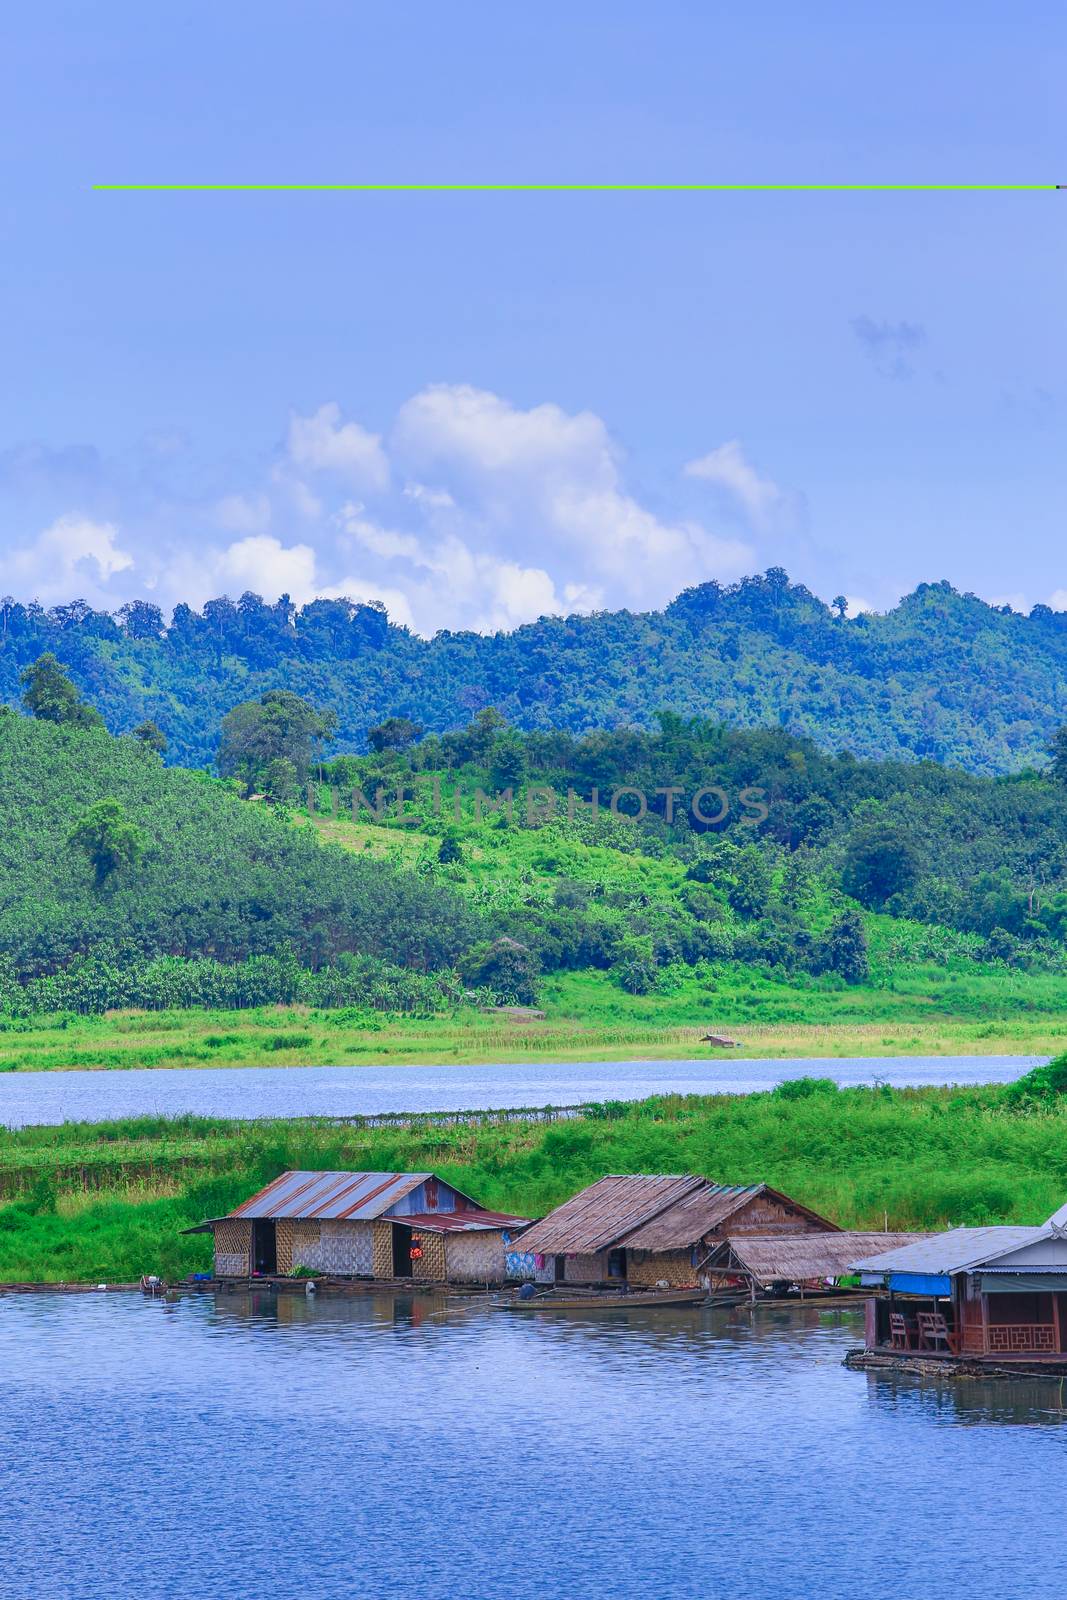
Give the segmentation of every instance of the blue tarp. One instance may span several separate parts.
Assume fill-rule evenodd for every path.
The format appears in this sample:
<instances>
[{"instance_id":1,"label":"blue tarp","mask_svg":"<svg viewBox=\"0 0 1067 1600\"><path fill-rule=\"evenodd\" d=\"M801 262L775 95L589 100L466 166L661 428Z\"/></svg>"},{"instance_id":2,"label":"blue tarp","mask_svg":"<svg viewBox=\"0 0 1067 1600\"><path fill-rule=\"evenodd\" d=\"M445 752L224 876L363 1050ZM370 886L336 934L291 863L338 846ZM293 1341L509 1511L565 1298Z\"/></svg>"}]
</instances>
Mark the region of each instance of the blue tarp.
<instances>
[{"instance_id":1,"label":"blue tarp","mask_svg":"<svg viewBox=\"0 0 1067 1600\"><path fill-rule=\"evenodd\" d=\"M932 1297L949 1296L951 1292L951 1281L948 1275L893 1272L888 1275L888 1283L891 1290L899 1293Z\"/></svg>"}]
</instances>

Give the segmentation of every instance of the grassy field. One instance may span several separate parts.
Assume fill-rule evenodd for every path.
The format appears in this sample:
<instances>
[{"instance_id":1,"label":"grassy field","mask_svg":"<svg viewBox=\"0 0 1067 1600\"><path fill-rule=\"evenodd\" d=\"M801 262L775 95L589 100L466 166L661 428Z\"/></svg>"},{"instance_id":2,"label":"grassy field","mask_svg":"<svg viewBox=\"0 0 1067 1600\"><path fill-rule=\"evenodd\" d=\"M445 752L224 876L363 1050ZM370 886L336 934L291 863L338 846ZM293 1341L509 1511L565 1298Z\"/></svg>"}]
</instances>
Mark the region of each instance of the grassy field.
<instances>
[{"instance_id":1,"label":"grassy field","mask_svg":"<svg viewBox=\"0 0 1067 1600\"><path fill-rule=\"evenodd\" d=\"M690 984L674 994L628 996L602 974L567 974L544 982L544 1020L466 1009L446 1015L420 1018L346 1008L334 1011L268 1007L249 1011L186 1010L0 1020L0 1071L165 1067L351 1065L693 1058L878 1056L904 1054L1053 1054L1067 1046L1067 1022L1061 979L961 963L962 970L916 963L901 969L879 987L851 988L824 980L779 981L727 966L712 988ZM737 1038L739 1049L724 1051L700 1043L707 1031Z\"/></svg>"},{"instance_id":2,"label":"grassy field","mask_svg":"<svg viewBox=\"0 0 1067 1600\"><path fill-rule=\"evenodd\" d=\"M806 1081L752 1096L663 1097L629 1106L610 1105L582 1118L555 1123L504 1122L488 1114L460 1126L419 1119L401 1129L295 1121L243 1123L187 1118L0 1131L0 1281L128 1281L149 1270L172 1276L211 1268L210 1237L182 1235L182 1228L227 1211L286 1168L436 1170L487 1205L534 1216L606 1172L691 1171L725 1182L768 1181L844 1226L932 1229L957 1223L1042 1222L1067 1196L1067 1104L1021 1110L1004 1088L898 1090L848 1089Z\"/></svg>"}]
</instances>

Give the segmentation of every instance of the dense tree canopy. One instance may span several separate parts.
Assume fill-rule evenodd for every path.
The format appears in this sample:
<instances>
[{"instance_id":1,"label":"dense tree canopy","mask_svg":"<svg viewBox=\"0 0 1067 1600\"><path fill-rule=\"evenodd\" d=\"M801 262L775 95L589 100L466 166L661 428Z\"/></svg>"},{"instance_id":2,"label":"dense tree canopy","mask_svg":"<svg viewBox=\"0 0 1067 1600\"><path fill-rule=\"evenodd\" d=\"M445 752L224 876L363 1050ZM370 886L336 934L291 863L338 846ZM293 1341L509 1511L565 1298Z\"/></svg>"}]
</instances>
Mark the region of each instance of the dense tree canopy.
<instances>
[{"instance_id":1,"label":"dense tree canopy","mask_svg":"<svg viewBox=\"0 0 1067 1600\"><path fill-rule=\"evenodd\" d=\"M507 634L441 633L428 642L390 623L381 606L320 599L298 610L285 595L274 605L253 594L176 607L168 627L156 607L136 601L113 616L78 602L52 608L0 599L0 699L18 700L20 670L48 651L68 664L73 681L117 733L153 718L170 740L170 759L191 766L213 760L220 722L236 705L280 687L337 716L337 748L362 751L370 729L423 727L438 734L461 727L481 708L497 705L511 724L527 730L583 730L652 724L659 709L719 718L737 727L780 726L860 757L937 760L985 773L1004 773L1041 763L1067 703L1067 614L1036 605L1028 618L955 591L946 583L923 584L888 614L847 618L839 596L831 608L778 570L725 587L713 581L685 591L661 612L543 618Z\"/></svg>"}]
</instances>

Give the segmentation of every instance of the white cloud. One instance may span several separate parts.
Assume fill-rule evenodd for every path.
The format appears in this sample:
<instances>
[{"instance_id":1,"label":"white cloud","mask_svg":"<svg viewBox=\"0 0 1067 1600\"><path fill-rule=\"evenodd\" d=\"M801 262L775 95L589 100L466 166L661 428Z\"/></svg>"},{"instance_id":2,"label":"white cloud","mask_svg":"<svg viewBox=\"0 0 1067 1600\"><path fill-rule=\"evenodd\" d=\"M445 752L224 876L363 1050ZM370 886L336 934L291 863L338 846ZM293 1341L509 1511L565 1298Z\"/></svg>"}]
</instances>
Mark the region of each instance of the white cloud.
<instances>
[{"instance_id":1,"label":"white cloud","mask_svg":"<svg viewBox=\"0 0 1067 1600\"><path fill-rule=\"evenodd\" d=\"M246 494L233 493L222 497L215 505L215 518L220 527L228 531L238 533L256 533L265 531L271 521L271 506L269 498L264 493Z\"/></svg>"},{"instance_id":2,"label":"white cloud","mask_svg":"<svg viewBox=\"0 0 1067 1600\"><path fill-rule=\"evenodd\" d=\"M452 496L445 490L414 482L405 485L403 492L405 497L419 505L433 510L452 509L455 504Z\"/></svg>"},{"instance_id":3,"label":"white cloud","mask_svg":"<svg viewBox=\"0 0 1067 1600\"><path fill-rule=\"evenodd\" d=\"M37 597L43 604L63 603L80 597L98 608L113 603L104 588L115 575L134 569L134 557L117 545L118 531L114 524L70 513L59 517L30 544L14 551L5 562L5 582L25 595Z\"/></svg>"},{"instance_id":4,"label":"white cloud","mask_svg":"<svg viewBox=\"0 0 1067 1600\"><path fill-rule=\"evenodd\" d=\"M1050 597L1047 603L1054 610L1059 611L1063 611L1067 610L1067 589L1057 589Z\"/></svg>"},{"instance_id":5,"label":"white cloud","mask_svg":"<svg viewBox=\"0 0 1067 1600\"><path fill-rule=\"evenodd\" d=\"M416 536L394 531L378 525L364 516L362 506L350 503L343 507L339 519L348 534L364 549L387 560L402 558L423 566L421 543Z\"/></svg>"},{"instance_id":6,"label":"white cloud","mask_svg":"<svg viewBox=\"0 0 1067 1600\"><path fill-rule=\"evenodd\" d=\"M772 480L762 477L746 458L739 440L731 440L684 466L685 476L712 483L725 492L740 508L752 526L761 530L767 528L788 499Z\"/></svg>"},{"instance_id":7,"label":"white cloud","mask_svg":"<svg viewBox=\"0 0 1067 1600\"><path fill-rule=\"evenodd\" d=\"M316 598L346 599L365 604L375 600L385 605L391 622L417 631L408 596L405 592L399 589L382 585L373 579L348 575L338 582L326 585L317 591Z\"/></svg>"},{"instance_id":8,"label":"white cloud","mask_svg":"<svg viewBox=\"0 0 1067 1600\"><path fill-rule=\"evenodd\" d=\"M441 629L469 628L483 632L510 628L546 615L592 608L600 596L577 585L566 585L561 596L547 571L471 548L455 533L424 539L385 528L367 518L361 506L348 505L340 516L349 545L407 566L404 592L408 599L409 625L427 636Z\"/></svg>"},{"instance_id":9,"label":"white cloud","mask_svg":"<svg viewBox=\"0 0 1067 1600\"><path fill-rule=\"evenodd\" d=\"M289 419L285 453L271 461L265 446L261 479L231 489L204 471L215 488L198 501L156 483L153 500L139 485L118 523L65 515L10 561L11 585L51 603L79 596L109 608L149 591L162 607L250 589L270 600L287 591L300 604L322 595L383 600L393 617L427 635L442 628L484 631L511 628L539 617L627 605L644 610L664 603L689 584L751 572L757 562L750 544L648 500L626 481L624 457L601 416L544 402L524 409L493 393L465 385L434 385L413 396L399 411L387 442L344 414L335 401ZM68 473L55 490L59 510L74 497ZM126 504L119 479L106 485L110 503Z\"/></svg>"},{"instance_id":10,"label":"white cloud","mask_svg":"<svg viewBox=\"0 0 1067 1600\"><path fill-rule=\"evenodd\" d=\"M316 596L316 552L308 544L299 544L287 547L273 536L257 535L233 543L222 552L215 565L215 578L227 589L242 591L249 589L273 600L283 593L288 593L298 605Z\"/></svg>"},{"instance_id":11,"label":"white cloud","mask_svg":"<svg viewBox=\"0 0 1067 1600\"><path fill-rule=\"evenodd\" d=\"M623 486L620 455L602 419L590 412L570 414L551 402L523 410L495 394L463 385L434 385L417 394L401 408L390 442L395 458L421 475L428 471L451 499L467 544L492 548L497 557L517 561L529 548L585 591L610 581L613 602L662 603L684 585L713 577L738 576L754 558L747 544L713 535L694 522L665 520L638 502Z\"/></svg>"},{"instance_id":12,"label":"white cloud","mask_svg":"<svg viewBox=\"0 0 1067 1600\"><path fill-rule=\"evenodd\" d=\"M306 471L334 473L355 486L376 492L383 492L389 484L389 466L379 435L371 433L354 421L342 422L340 407L336 402L326 402L309 418L291 414L287 442L289 457L296 466Z\"/></svg>"},{"instance_id":13,"label":"white cloud","mask_svg":"<svg viewBox=\"0 0 1067 1600\"><path fill-rule=\"evenodd\" d=\"M850 619L862 614L874 612L875 607L865 599L855 596L845 596L847 603L847 609L846 614Z\"/></svg>"}]
</instances>

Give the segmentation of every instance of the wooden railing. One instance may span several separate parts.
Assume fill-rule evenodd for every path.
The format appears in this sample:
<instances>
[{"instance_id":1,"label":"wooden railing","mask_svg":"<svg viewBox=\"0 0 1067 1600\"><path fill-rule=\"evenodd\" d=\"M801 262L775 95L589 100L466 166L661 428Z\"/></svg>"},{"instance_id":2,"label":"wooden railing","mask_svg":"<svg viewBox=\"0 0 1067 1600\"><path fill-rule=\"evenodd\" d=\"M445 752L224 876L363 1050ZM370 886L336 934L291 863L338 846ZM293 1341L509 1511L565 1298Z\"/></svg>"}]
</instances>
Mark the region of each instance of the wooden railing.
<instances>
[{"instance_id":1,"label":"wooden railing","mask_svg":"<svg viewBox=\"0 0 1067 1600\"><path fill-rule=\"evenodd\" d=\"M1018 1323L1014 1324L989 1324L987 1328L987 1340L986 1349L991 1353L1005 1354L1035 1351L1056 1352L1055 1327L1053 1323Z\"/></svg>"}]
</instances>

